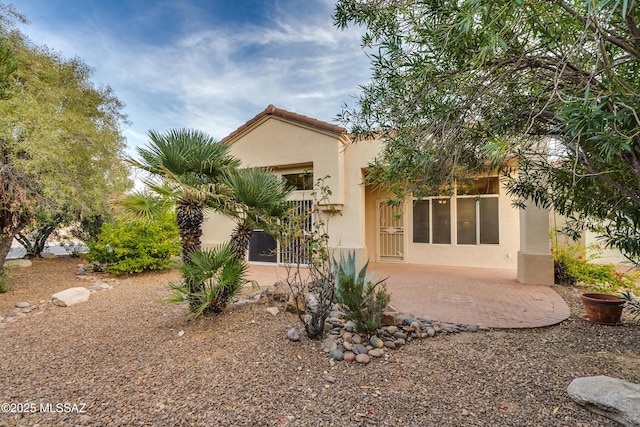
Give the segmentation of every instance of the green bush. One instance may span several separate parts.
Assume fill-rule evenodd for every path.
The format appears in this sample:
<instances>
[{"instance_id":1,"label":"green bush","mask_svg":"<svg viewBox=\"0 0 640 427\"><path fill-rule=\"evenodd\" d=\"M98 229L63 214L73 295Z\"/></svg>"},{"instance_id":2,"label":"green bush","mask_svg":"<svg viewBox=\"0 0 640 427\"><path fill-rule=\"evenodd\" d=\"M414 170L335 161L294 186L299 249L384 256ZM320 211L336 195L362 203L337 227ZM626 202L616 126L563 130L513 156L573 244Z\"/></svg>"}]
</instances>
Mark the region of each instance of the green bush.
<instances>
[{"instance_id":1,"label":"green bush","mask_svg":"<svg viewBox=\"0 0 640 427\"><path fill-rule=\"evenodd\" d=\"M171 302L189 302L189 308L194 318L207 314L211 315L221 313L227 306L229 302L241 292L243 285L248 281L244 278L248 268L246 261L235 258L235 254L229 242L211 249L192 252L187 263L180 268L183 276L183 282L172 286L173 293L169 300Z\"/></svg>"},{"instance_id":2,"label":"green bush","mask_svg":"<svg viewBox=\"0 0 640 427\"><path fill-rule=\"evenodd\" d=\"M85 256L86 261L96 264L106 271L113 274L129 274L138 273L149 270L159 270L172 268L171 256L180 254L180 241L174 213L168 213L153 221L118 221L112 224L104 224L97 240L88 243L89 252Z\"/></svg>"},{"instance_id":3,"label":"green bush","mask_svg":"<svg viewBox=\"0 0 640 427\"><path fill-rule=\"evenodd\" d=\"M339 263L334 261L335 285L335 298L337 303L344 307L348 319L353 321L360 332L374 333L380 325L381 315L390 301L390 297L383 282L387 280L385 278L372 283L371 279L374 273L367 275L368 260L357 274L355 252L349 252L346 259L341 254ZM376 289L381 284L380 288Z\"/></svg>"},{"instance_id":4,"label":"green bush","mask_svg":"<svg viewBox=\"0 0 640 427\"><path fill-rule=\"evenodd\" d=\"M638 290L635 275L621 273L617 271L614 265L610 264L597 264L589 263L583 254L585 251L583 247L571 245L561 247L553 247L552 252L554 260L554 267L555 283L561 285L572 286L577 283L581 283L599 292L611 294L627 289Z\"/></svg>"}]
</instances>

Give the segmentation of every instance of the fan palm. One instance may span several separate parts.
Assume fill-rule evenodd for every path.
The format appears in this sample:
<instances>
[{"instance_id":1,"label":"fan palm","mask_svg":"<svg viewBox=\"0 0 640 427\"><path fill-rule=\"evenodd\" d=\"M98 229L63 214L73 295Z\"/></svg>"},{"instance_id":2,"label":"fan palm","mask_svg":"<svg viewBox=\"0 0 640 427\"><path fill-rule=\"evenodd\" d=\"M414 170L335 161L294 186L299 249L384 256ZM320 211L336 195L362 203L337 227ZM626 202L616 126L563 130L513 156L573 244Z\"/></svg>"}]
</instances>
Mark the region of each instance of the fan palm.
<instances>
[{"instance_id":1,"label":"fan palm","mask_svg":"<svg viewBox=\"0 0 640 427\"><path fill-rule=\"evenodd\" d=\"M252 236L253 230L259 228L269 231L274 221L281 217L288 207L287 200L289 196L294 189L286 187L282 180L268 170L261 168L229 169L222 181L232 194L231 202L224 206L217 206L220 211L231 218L236 223L230 239L230 243L237 259L244 260Z\"/></svg>"},{"instance_id":2,"label":"fan palm","mask_svg":"<svg viewBox=\"0 0 640 427\"><path fill-rule=\"evenodd\" d=\"M188 260L190 254L201 247L202 224L204 219L204 208L210 204L223 205L222 200L226 197L224 188L220 186L220 180L226 171L239 166L239 160L230 154L228 145L218 143L211 137L197 130L179 129L160 133L153 131L147 132L151 142L146 146L136 149L140 160L129 158L128 162L151 175L144 181L152 191L161 196L143 201L144 195L137 194L137 202L130 201L130 205L137 205L144 209L138 212L143 215L152 213L154 203L174 202L177 210L177 221L182 242L182 255L184 262Z\"/></svg>"},{"instance_id":3,"label":"fan palm","mask_svg":"<svg viewBox=\"0 0 640 427\"><path fill-rule=\"evenodd\" d=\"M175 302L190 301L190 310L194 317L198 317L204 314L219 314L226 308L229 302L241 292L243 285L248 281L244 278L248 267L245 261L236 259L230 244L226 243L213 248L192 253L189 263L184 264L181 268L184 280L181 284L172 286L174 293L169 301ZM194 292L194 284L196 284L196 288Z\"/></svg>"}]
</instances>

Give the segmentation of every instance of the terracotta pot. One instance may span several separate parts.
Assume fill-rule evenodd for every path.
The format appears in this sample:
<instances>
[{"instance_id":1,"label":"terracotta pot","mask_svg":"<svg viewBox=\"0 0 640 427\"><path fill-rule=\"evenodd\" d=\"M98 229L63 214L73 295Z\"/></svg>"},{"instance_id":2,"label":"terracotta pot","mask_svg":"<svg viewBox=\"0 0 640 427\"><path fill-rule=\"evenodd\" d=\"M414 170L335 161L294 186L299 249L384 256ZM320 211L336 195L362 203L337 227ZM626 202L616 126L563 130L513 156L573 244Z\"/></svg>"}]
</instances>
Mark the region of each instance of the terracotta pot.
<instances>
[{"instance_id":1,"label":"terracotta pot","mask_svg":"<svg viewBox=\"0 0 640 427\"><path fill-rule=\"evenodd\" d=\"M622 299L616 296L612 295L597 293L586 293L581 295L582 302L586 310L586 318L583 318L593 324L608 325L613 325L620 324L620 320L623 307L625 303Z\"/></svg>"}]
</instances>

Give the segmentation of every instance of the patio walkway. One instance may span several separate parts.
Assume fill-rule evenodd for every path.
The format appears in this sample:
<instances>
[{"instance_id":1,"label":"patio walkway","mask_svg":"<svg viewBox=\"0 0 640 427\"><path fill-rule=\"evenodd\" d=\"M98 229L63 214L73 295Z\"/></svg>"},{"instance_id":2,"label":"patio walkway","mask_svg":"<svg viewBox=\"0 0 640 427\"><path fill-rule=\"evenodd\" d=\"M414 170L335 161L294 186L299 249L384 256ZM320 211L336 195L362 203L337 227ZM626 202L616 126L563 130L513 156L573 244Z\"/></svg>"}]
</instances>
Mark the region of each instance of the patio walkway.
<instances>
[{"instance_id":1,"label":"patio walkway","mask_svg":"<svg viewBox=\"0 0 640 427\"><path fill-rule=\"evenodd\" d=\"M374 272L374 278L388 276L387 288L391 295L391 303L398 311L419 317L459 324L476 325L497 328L527 328L548 326L559 323L570 316L569 308L563 299L548 286L524 285L516 281L516 270L448 267L385 263L371 263L368 270ZM271 285L286 275L285 268L267 265L251 265L249 275L263 287Z\"/></svg>"}]
</instances>

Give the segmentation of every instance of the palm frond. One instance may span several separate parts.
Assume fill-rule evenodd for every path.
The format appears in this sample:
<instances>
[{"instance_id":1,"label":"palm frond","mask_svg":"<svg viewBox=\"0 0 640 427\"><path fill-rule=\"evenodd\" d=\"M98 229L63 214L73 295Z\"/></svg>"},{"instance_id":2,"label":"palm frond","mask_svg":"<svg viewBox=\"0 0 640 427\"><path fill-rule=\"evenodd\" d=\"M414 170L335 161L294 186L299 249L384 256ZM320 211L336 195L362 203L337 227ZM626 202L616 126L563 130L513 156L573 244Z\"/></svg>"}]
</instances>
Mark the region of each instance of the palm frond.
<instances>
[{"instance_id":1,"label":"palm frond","mask_svg":"<svg viewBox=\"0 0 640 427\"><path fill-rule=\"evenodd\" d=\"M230 154L230 146L219 143L210 136L198 130L184 129L171 129L164 133L160 133L152 130L148 132L150 141L146 146L137 148L139 159L127 158L128 162L136 167L154 174L163 176L168 171L177 176L184 177L191 176L193 181L197 180L202 183L217 180L227 169L239 167L239 160Z\"/></svg>"},{"instance_id":2,"label":"palm frond","mask_svg":"<svg viewBox=\"0 0 640 427\"><path fill-rule=\"evenodd\" d=\"M173 302L189 301L191 313L195 318L207 313L216 314L224 310L230 301L238 295L247 281L245 277L248 267L245 261L236 259L230 245L226 243L209 249L195 251L191 253L189 262L181 267L184 280L182 284L172 286L174 293L172 297Z\"/></svg>"},{"instance_id":3,"label":"palm frond","mask_svg":"<svg viewBox=\"0 0 640 427\"><path fill-rule=\"evenodd\" d=\"M138 220L153 221L165 214L172 204L168 199L148 192L141 191L119 196L111 201L116 216L125 221L133 221Z\"/></svg>"},{"instance_id":4,"label":"palm frond","mask_svg":"<svg viewBox=\"0 0 640 427\"><path fill-rule=\"evenodd\" d=\"M274 211L283 208L286 204L287 199L294 189L286 187L281 179L268 170L263 168L248 168L246 169L234 169L227 172L222 182L232 190L235 198L241 203L250 208L259 208L265 211Z\"/></svg>"}]
</instances>

